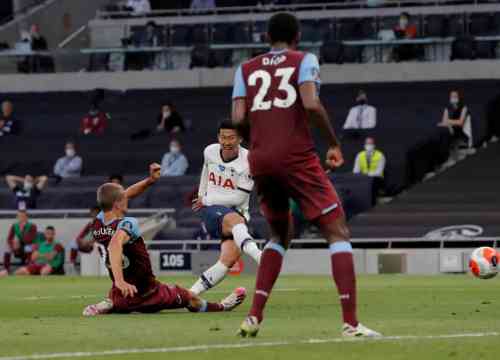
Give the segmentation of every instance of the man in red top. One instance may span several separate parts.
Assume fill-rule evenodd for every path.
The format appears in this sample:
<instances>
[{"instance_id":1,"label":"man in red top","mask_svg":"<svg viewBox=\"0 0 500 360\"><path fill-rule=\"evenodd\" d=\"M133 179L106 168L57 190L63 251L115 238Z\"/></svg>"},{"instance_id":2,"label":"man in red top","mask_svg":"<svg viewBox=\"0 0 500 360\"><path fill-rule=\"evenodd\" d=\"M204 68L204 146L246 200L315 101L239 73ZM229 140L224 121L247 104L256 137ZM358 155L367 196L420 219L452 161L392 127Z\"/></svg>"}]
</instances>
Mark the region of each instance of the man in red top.
<instances>
[{"instance_id":1,"label":"man in red top","mask_svg":"<svg viewBox=\"0 0 500 360\"><path fill-rule=\"evenodd\" d=\"M352 250L349 240L350 234L340 201L315 152L309 122L319 127L329 144L326 161L334 168L343 164L343 158L339 143L334 133L328 114L319 99L319 64L315 55L293 50L300 39L299 21L292 14L278 13L271 18L268 25L268 35L272 48L270 52L247 61L240 66L235 75L232 116L233 122L244 128L250 127L250 170L256 184L262 211L270 224L272 233L270 241L263 252L258 272L252 307L239 332L240 336L256 336L263 317L263 311L274 284L281 270L283 258L293 232L289 204L289 197L297 202L306 218L317 225L330 244L332 271L340 296L344 323L343 336L379 336L380 334L367 328L359 323L356 316L356 289Z\"/></svg>"},{"instance_id":2,"label":"man in red top","mask_svg":"<svg viewBox=\"0 0 500 360\"><path fill-rule=\"evenodd\" d=\"M84 135L103 135L108 125L108 121L110 118L109 114L105 113L106 112L101 111L94 105L90 110L88 114L81 120L80 132Z\"/></svg>"},{"instance_id":3,"label":"man in red top","mask_svg":"<svg viewBox=\"0 0 500 360\"><path fill-rule=\"evenodd\" d=\"M11 259L12 255L20 259L23 266L30 258L32 250L32 245L37 237L37 228L35 224L30 222L26 210L20 210L17 214L17 219L18 221L11 226L7 237L7 250L5 251L3 261L5 270L0 272L0 276L5 276L9 274L11 265Z\"/></svg>"}]
</instances>

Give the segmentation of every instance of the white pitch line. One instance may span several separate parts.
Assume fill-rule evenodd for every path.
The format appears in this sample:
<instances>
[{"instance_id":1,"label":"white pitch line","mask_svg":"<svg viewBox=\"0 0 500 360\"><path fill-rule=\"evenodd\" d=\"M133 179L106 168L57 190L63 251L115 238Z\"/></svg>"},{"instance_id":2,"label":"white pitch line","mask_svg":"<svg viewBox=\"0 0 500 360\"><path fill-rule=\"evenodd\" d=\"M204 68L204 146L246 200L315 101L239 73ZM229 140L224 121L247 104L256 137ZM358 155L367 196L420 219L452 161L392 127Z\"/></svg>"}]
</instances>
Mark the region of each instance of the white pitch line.
<instances>
[{"instance_id":1,"label":"white pitch line","mask_svg":"<svg viewBox=\"0 0 500 360\"><path fill-rule=\"evenodd\" d=\"M377 338L341 338L319 339L311 339L299 341L252 342L252 341L233 344L224 344L202 345L174 347L134 349L119 349L103 351L89 352L77 352L55 353L40 354L0 357L0 360L38 360L64 358L92 357L154 353L178 353L217 350L237 349L299 345L321 344L344 343L354 342L352 343L410 340L439 340L448 339L471 338L500 336L499 332L488 332L484 333L468 333L456 334L434 335L426 335L388 336Z\"/></svg>"}]
</instances>

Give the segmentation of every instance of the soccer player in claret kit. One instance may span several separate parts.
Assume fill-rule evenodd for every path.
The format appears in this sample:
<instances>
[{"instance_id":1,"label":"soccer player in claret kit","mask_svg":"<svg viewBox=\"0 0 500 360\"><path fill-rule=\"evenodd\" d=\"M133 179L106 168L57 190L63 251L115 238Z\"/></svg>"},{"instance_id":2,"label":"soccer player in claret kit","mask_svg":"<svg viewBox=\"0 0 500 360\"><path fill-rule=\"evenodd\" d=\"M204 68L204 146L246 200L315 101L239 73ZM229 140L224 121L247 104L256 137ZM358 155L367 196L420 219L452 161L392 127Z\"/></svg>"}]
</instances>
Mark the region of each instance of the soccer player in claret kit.
<instances>
[{"instance_id":1,"label":"soccer player in claret kit","mask_svg":"<svg viewBox=\"0 0 500 360\"><path fill-rule=\"evenodd\" d=\"M350 235L341 203L315 152L309 122L319 127L329 144L326 161L334 168L343 164L343 156L328 115L319 98L320 77L318 60L315 55L294 50L300 38L299 23L295 16L287 13L279 13L272 16L268 24L268 36L272 48L270 52L243 63L236 71L233 92L232 117L234 123L244 129L249 127L250 133L249 163L260 200L261 209L271 227L271 239L262 254L257 276L253 303L249 313L239 330L241 336L256 336L263 318L263 311L282 266L283 258L290 241L292 223L289 206L289 198L293 198L299 205L306 218L317 225L330 245L332 274L340 296L344 324L342 330L343 336L361 336L372 337L381 335L359 323L356 314L356 284Z\"/></svg>"},{"instance_id":2,"label":"soccer player in claret kit","mask_svg":"<svg viewBox=\"0 0 500 360\"><path fill-rule=\"evenodd\" d=\"M135 218L125 216L128 209L128 200L141 194L160 177L160 164L150 164L150 176L146 179L135 184L125 190L120 184L108 183L100 186L97 192L97 200L102 210L94 221L93 228L93 240L97 245L100 254L108 268L113 285L107 299L97 304L87 306L83 312L83 316L92 316L111 313L129 313L133 312L152 313L167 309L185 308L193 312L211 312L230 311L240 304L242 298L240 294L245 289L237 289L227 297L219 303L209 303L188 290L179 286L160 283L154 276L145 243L140 234L138 222Z\"/></svg>"}]
</instances>

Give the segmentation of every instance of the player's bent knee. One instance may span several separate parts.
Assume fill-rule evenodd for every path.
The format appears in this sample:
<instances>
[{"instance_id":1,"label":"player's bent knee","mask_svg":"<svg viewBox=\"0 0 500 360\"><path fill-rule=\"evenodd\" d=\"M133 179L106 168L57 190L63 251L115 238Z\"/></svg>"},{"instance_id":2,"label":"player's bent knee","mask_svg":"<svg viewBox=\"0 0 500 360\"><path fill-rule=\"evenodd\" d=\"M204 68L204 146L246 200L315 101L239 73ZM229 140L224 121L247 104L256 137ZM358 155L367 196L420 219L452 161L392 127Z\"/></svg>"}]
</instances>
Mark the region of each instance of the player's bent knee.
<instances>
[{"instance_id":1,"label":"player's bent knee","mask_svg":"<svg viewBox=\"0 0 500 360\"><path fill-rule=\"evenodd\" d=\"M242 216L236 213L228 213L223 219L222 228L223 226L223 231L226 235L230 235L232 232L233 227L239 224L245 223L245 222Z\"/></svg>"}]
</instances>

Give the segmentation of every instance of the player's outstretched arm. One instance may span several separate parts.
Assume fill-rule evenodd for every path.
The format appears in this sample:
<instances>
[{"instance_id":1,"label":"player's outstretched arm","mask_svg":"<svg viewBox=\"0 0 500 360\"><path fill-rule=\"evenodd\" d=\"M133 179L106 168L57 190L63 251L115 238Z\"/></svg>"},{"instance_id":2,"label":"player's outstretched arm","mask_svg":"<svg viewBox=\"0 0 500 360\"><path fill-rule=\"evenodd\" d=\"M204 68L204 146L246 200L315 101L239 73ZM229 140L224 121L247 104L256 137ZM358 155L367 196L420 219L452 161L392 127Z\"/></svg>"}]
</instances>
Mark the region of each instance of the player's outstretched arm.
<instances>
[{"instance_id":1,"label":"player's outstretched arm","mask_svg":"<svg viewBox=\"0 0 500 360\"><path fill-rule=\"evenodd\" d=\"M299 89L304 107L308 113L309 121L315 126L319 128L323 136L330 146L327 155L327 162L334 168L341 166L344 162L341 150L340 149L340 144L336 136L328 114L320 100L317 92L317 88L315 83L311 81L308 81L301 84Z\"/></svg>"},{"instance_id":2,"label":"player's outstretched arm","mask_svg":"<svg viewBox=\"0 0 500 360\"><path fill-rule=\"evenodd\" d=\"M232 104L232 122L237 128L240 135L244 140L248 141L249 137L249 127L250 125L247 117L246 110L247 110L246 106L246 102L245 98L234 98Z\"/></svg>"},{"instance_id":3,"label":"player's outstretched arm","mask_svg":"<svg viewBox=\"0 0 500 360\"><path fill-rule=\"evenodd\" d=\"M149 177L127 188L125 192L127 197L131 199L140 195L150 186L156 182L160 177L161 165L157 163L152 163L149 167Z\"/></svg>"},{"instance_id":4,"label":"player's outstretched arm","mask_svg":"<svg viewBox=\"0 0 500 360\"><path fill-rule=\"evenodd\" d=\"M132 297L138 292L135 286L128 283L124 280L122 260L123 256L123 246L126 242L130 240L130 235L125 231L121 229L118 229L108 245L109 258L115 286L121 291L124 297Z\"/></svg>"}]
</instances>

